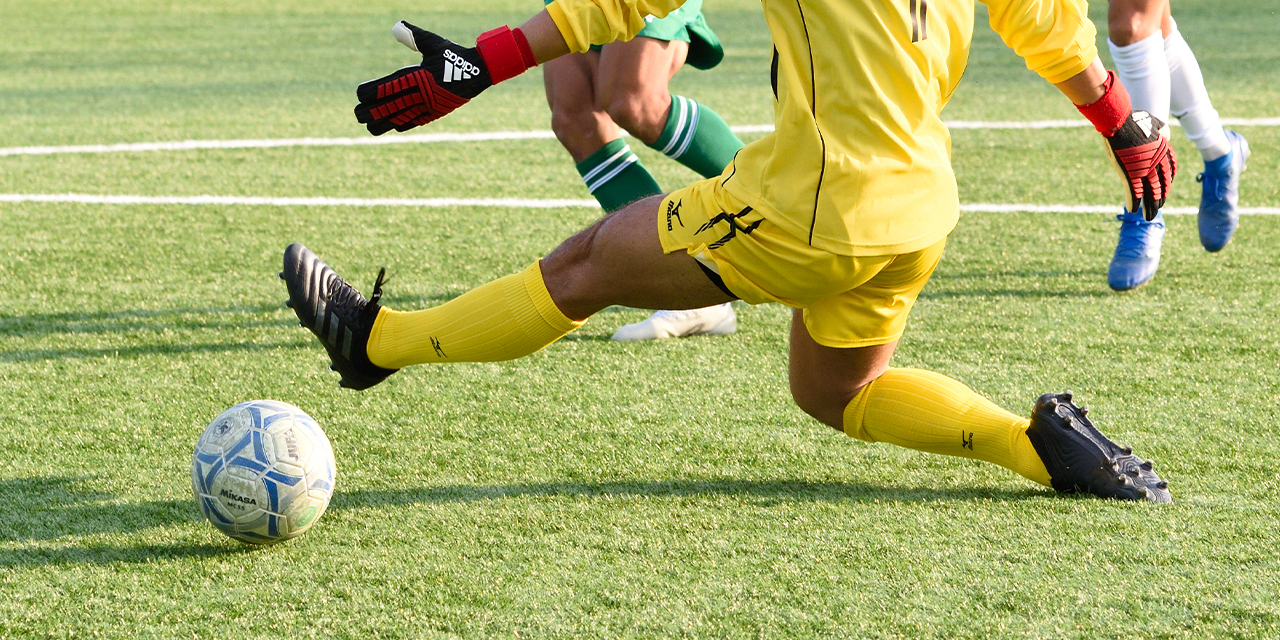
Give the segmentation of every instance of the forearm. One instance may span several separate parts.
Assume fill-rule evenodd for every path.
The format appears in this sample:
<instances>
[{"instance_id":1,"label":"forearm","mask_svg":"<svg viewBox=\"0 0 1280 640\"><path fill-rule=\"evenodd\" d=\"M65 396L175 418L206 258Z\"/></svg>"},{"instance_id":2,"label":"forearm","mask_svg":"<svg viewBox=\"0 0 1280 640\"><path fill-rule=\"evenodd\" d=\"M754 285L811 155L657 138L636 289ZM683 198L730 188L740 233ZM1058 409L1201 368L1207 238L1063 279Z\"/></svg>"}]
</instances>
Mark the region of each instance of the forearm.
<instances>
[{"instance_id":1,"label":"forearm","mask_svg":"<svg viewBox=\"0 0 1280 640\"><path fill-rule=\"evenodd\" d=\"M528 40L536 61L540 64L569 53L570 49L559 29L545 9L521 25L520 29Z\"/></svg>"},{"instance_id":2,"label":"forearm","mask_svg":"<svg viewBox=\"0 0 1280 640\"><path fill-rule=\"evenodd\" d=\"M1081 72L1065 81L1055 84L1058 89L1076 105L1089 105L1095 103L1104 96L1108 75L1100 60L1095 58L1091 65Z\"/></svg>"}]
</instances>

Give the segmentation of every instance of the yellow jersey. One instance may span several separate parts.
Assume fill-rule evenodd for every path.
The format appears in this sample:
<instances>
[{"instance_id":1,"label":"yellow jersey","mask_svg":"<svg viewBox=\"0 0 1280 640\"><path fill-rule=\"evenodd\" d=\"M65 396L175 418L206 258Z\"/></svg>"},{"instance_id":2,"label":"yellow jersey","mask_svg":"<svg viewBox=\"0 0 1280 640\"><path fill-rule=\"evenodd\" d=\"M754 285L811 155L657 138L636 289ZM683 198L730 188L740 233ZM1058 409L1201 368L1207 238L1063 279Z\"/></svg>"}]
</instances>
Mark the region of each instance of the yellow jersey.
<instances>
[{"instance_id":1,"label":"yellow jersey","mask_svg":"<svg viewBox=\"0 0 1280 640\"><path fill-rule=\"evenodd\" d=\"M958 192L950 161L950 134L939 116L966 68L973 28L974 0L761 0L774 47L775 131L743 148L720 178L730 194L754 207L767 220L814 247L841 255L864 256L908 253L932 246L952 231L959 217ZM1084 71L1097 58L1096 33L1084 0L986 0L992 27L1031 69L1053 84ZM593 44L629 39L644 27L647 14L662 17L682 4L684 0L556 0L546 8L572 51L583 52Z\"/></svg>"}]
</instances>

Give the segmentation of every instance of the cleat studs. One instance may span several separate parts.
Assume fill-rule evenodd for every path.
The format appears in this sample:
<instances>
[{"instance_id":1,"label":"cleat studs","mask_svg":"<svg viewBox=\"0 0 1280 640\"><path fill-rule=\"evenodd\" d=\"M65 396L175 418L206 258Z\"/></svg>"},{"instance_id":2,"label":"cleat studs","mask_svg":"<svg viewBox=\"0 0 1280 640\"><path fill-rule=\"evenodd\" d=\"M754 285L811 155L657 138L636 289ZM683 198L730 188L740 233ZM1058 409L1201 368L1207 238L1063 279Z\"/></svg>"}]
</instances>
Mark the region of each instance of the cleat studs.
<instances>
[{"instance_id":1,"label":"cleat studs","mask_svg":"<svg viewBox=\"0 0 1280 640\"><path fill-rule=\"evenodd\" d=\"M1122 447L1121 450L1122 454L1127 455L1131 455L1132 453L1132 448L1130 447Z\"/></svg>"},{"instance_id":2,"label":"cleat studs","mask_svg":"<svg viewBox=\"0 0 1280 640\"><path fill-rule=\"evenodd\" d=\"M1127 474L1133 477L1139 477L1140 473L1138 469L1130 469Z\"/></svg>"},{"instance_id":3,"label":"cleat studs","mask_svg":"<svg viewBox=\"0 0 1280 640\"><path fill-rule=\"evenodd\" d=\"M337 369L336 364L330 364L328 368L329 368L330 371L337 371Z\"/></svg>"},{"instance_id":4,"label":"cleat studs","mask_svg":"<svg viewBox=\"0 0 1280 640\"><path fill-rule=\"evenodd\" d=\"M1123 486L1127 486L1130 482L1128 476L1124 475L1120 475L1118 478L1118 483Z\"/></svg>"},{"instance_id":5,"label":"cleat studs","mask_svg":"<svg viewBox=\"0 0 1280 640\"><path fill-rule=\"evenodd\" d=\"M279 279L283 280L285 279L285 275L283 271L279 272L278 271L278 275Z\"/></svg>"},{"instance_id":6,"label":"cleat studs","mask_svg":"<svg viewBox=\"0 0 1280 640\"><path fill-rule=\"evenodd\" d=\"M1068 390L1061 394L1061 398L1066 402L1071 402L1073 398L1073 393L1069 390Z\"/></svg>"},{"instance_id":7,"label":"cleat studs","mask_svg":"<svg viewBox=\"0 0 1280 640\"><path fill-rule=\"evenodd\" d=\"M1140 466L1141 469L1145 471L1151 471L1153 468L1153 463L1150 461L1144 461Z\"/></svg>"},{"instance_id":8,"label":"cleat studs","mask_svg":"<svg viewBox=\"0 0 1280 640\"><path fill-rule=\"evenodd\" d=\"M285 306L289 308L294 308L294 303L292 299L290 299L285 301Z\"/></svg>"},{"instance_id":9,"label":"cleat studs","mask_svg":"<svg viewBox=\"0 0 1280 640\"><path fill-rule=\"evenodd\" d=\"M1079 409L1079 414L1082 418L1083 417L1087 416L1088 412L1088 408L1085 406L1081 406Z\"/></svg>"},{"instance_id":10,"label":"cleat studs","mask_svg":"<svg viewBox=\"0 0 1280 640\"><path fill-rule=\"evenodd\" d=\"M1162 489L1167 489L1168 487L1168 482L1163 480L1162 480L1156 484L1157 488Z\"/></svg>"}]
</instances>

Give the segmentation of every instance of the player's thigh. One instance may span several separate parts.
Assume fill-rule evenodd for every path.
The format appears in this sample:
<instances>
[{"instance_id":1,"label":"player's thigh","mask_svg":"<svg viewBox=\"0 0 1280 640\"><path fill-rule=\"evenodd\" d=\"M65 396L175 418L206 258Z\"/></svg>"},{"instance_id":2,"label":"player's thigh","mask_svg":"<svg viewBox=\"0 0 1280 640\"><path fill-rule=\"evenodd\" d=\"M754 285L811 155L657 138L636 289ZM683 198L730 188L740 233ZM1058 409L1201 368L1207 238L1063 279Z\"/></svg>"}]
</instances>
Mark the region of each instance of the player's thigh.
<instances>
[{"instance_id":1,"label":"player's thigh","mask_svg":"<svg viewBox=\"0 0 1280 640\"><path fill-rule=\"evenodd\" d=\"M600 54L596 51L589 51L585 53L576 53L565 55L542 63L545 92L549 107L553 110L566 108L595 100L595 77L599 64Z\"/></svg>"},{"instance_id":2,"label":"player's thigh","mask_svg":"<svg viewBox=\"0 0 1280 640\"><path fill-rule=\"evenodd\" d=\"M606 44L601 50L599 66L601 86L616 91L634 92L664 87L683 65L687 56L689 43L681 40L667 40L638 36L629 41Z\"/></svg>"},{"instance_id":3,"label":"player's thigh","mask_svg":"<svg viewBox=\"0 0 1280 640\"><path fill-rule=\"evenodd\" d=\"M584 160L607 143L622 136L620 130L607 114L595 106L595 80L600 56L599 52L591 51L586 53L563 56L547 62L543 65L544 83L548 103L551 110L552 128L557 138L577 163Z\"/></svg>"},{"instance_id":4,"label":"player's thigh","mask_svg":"<svg viewBox=\"0 0 1280 640\"><path fill-rule=\"evenodd\" d=\"M684 63L688 50L688 42L637 37L629 41L610 43L602 49L596 82L595 105L608 113L619 125L647 143L653 143L661 133L670 107L671 98L667 83Z\"/></svg>"},{"instance_id":5,"label":"player's thigh","mask_svg":"<svg viewBox=\"0 0 1280 640\"><path fill-rule=\"evenodd\" d=\"M662 196L653 196L633 203L606 216L560 245L542 261L542 269L548 290L561 311L572 319L583 319L608 306L619 305L650 309L687 309L705 307L735 299L714 282L697 262L686 253L666 253L658 239L657 220Z\"/></svg>"},{"instance_id":6,"label":"player's thigh","mask_svg":"<svg viewBox=\"0 0 1280 640\"><path fill-rule=\"evenodd\" d=\"M1120 46L1126 46L1144 39L1161 29L1167 21L1169 13L1169 0L1110 0L1108 8L1108 30L1111 41Z\"/></svg>"}]
</instances>

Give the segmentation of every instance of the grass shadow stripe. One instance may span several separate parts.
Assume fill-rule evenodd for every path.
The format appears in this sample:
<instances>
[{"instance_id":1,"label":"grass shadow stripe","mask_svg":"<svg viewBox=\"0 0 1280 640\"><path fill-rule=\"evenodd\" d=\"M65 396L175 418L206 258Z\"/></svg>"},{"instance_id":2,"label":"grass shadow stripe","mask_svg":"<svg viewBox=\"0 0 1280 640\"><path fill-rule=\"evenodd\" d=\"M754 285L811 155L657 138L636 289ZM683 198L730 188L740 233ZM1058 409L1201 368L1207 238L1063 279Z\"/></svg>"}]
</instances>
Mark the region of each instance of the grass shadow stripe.
<instances>
[{"instance_id":1,"label":"grass shadow stripe","mask_svg":"<svg viewBox=\"0 0 1280 640\"><path fill-rule=\"evenodd\" d=\"M115 358L130 359L148 356L159 355L167 357L196 354L209 354L239 352L255 352L282 349L307 350L313 347L313 342L300 335L298 340L293 342L258 342L248 341L198 344L164 344L91 348L51 348L8 351L0 353L0 363L39 362L49 360L93 360L105 358Z\"/></svg>"},{"instance_id":2,"label":"grass shadow stripe","mask_svg":"<svg viewBox=\"0 0 1280 640\"><path fill-rule=\"evenodd\" d=\"M505 485L460 485L382 490L343 491L334 495L330 508L334 510L395 506L428 503L465 503L517 498L568 498L589 500L607 498L711 498L728 497L747 498L769 503L819 501L873 503L895 502L904 503L986 500L1015 501L1053 496L1052 491L1031 489L1016 491L984 489L952 489L794 480L689 479L619 482L555 482Z\"/></svg>"}]
</instances>

